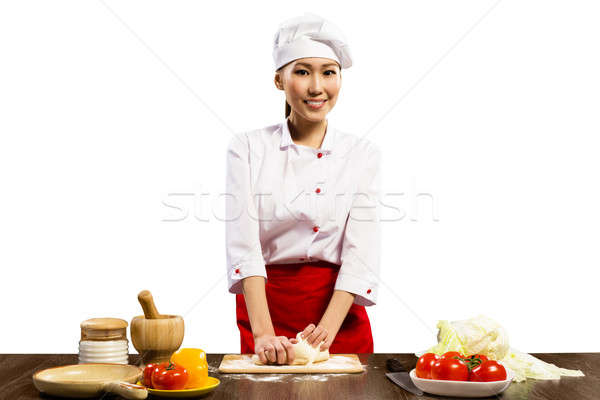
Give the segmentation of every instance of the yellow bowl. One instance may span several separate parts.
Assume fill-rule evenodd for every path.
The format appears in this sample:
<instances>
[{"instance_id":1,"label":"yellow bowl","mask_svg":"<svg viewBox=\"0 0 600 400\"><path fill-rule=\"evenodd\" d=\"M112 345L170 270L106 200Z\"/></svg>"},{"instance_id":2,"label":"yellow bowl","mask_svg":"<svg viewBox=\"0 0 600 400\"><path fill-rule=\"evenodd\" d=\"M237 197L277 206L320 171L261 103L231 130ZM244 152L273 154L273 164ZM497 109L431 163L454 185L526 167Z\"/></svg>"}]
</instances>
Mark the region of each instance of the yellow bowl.
<instances>
[{"instance_id":1,"label":"yellow bowl","mask_svg":"<svg viewBox=\"0 0 600 400\"><path fill-rule=\"evenodd\" d=\"M214 377L208 376L207 383L203 386L198 388L175 390L161 390L157 389L147 388L149 394L159 397L176 398L188 398L200 396L208 393L213 391L220 384L220 380ZM139 380L137 384L141 385L142 384Z\"/></svg>"}]
</instances>

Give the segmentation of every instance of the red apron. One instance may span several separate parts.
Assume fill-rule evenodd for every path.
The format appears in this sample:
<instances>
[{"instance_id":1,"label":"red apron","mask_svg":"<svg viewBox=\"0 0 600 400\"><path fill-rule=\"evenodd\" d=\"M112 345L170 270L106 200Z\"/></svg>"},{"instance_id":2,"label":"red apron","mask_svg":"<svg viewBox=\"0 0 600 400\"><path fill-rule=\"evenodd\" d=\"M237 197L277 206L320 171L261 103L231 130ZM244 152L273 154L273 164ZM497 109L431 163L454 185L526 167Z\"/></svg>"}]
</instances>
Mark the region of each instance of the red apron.
<instances>
[{"instance_id":1,"label":"red apron","mask_svg":"<svg viewBox=\"0 0 600 400\"><path fill-rule=\"evenodd\" d=\"M285 336L289 338L295 338L298 332L302 331L311 323L318 325L331 299L340 266L335 264L319 260L314 262L291 264L276 264L266 265L267 277L266 288L266 297L272 322L276 336ZM365 307L353 303L336 336L328 351L332 354L343 353L373 353L373 341L370 323ZM243 294L236 294L236 306L237 324L240 331L241 347L241 354L254 354L254 340Z\"/></svg>"}]
</instances>

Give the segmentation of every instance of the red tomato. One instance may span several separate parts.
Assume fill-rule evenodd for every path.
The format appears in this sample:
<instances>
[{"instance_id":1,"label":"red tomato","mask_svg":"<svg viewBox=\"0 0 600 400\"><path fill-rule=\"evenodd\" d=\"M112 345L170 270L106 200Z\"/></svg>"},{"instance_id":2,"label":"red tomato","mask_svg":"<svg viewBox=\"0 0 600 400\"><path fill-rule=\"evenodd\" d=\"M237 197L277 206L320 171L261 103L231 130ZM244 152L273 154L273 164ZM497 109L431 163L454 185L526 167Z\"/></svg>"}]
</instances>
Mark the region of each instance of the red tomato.
<instances>
[{"instance_id":1,"label":"red tomato","mask_svg":"<svg viewBox=\"0 0 600 400\"><path fill-rule=\"evenodd\" d=\"M491 360L487 360L480 365L472 369L470 379L472 381L485 382L505 380L507 376L505 368L500 364L495 361Z\"/></svg>"},{"instance_id":2,"label":"red tomato","mask_svg":"<svg viewBox=\"0 0 600 400\"><path fill-rule=\"evenodd\" d=\"M143 383L146 387L153 388L151 378L154 371L157 366L158 368L158 364L154 363L149 363L151 364L147 364L143 372Z\"/></svg>"},{"instance_id":3,"label":"red tomato","mask_svg":"<svg viewBox=\"0 0 600 400\"><path fill-rule=\"evenodd\" d=\"M456 351L450 351L445 353L439 358L442 359L447 359L455 357L464 358L464 356L460 353Z\"/></svg>"},{"instance_id":4,"label":"red tomato","mask_svg":"<svg viewBox=\"0 0 600 400\"><path fill-rule=\"evenodd\" d=\"M416 366L416 373L417 377L427 379L431 379L431 367L440 357L433 353L426 353L421 356L418 360Z\"/></svg>"},{"instance_id":5,"label":"red tomato","mask_svg":"<svg viewBox=\"0 0 600 400\"><path fill-rule=\"evenodd\" d=\"M469 369L465 363L457 359L449 358L437 360L431 367L431 378L438 380L446 380L467 381L469 378Z\"/></svg>"},{"instance_id":6,"label":"red tomato","mask_svg":"<svg viewBox=\"0 0 600 400\"><path fill-rule=\"evenodd\" d=\"M163 362L153 371L151 379L154 389L165 390L174 390L183 389L189 377L189 375L186 369L178 365L171 362Z\"/></svg>"}]
</instances>

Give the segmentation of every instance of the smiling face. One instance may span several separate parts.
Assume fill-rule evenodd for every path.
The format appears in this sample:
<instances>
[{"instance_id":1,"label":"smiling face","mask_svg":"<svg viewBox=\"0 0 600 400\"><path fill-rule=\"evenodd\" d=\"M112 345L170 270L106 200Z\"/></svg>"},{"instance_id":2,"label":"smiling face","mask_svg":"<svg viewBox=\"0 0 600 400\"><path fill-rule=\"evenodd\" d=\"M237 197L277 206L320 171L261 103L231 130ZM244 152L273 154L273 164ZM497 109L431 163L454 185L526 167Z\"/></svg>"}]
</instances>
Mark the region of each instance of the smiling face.
<instances>
[{"instance_id":1,"label":"smiling face","mask_svg":"<svg viewBox=\"0 0 600 400\"><path fill-rule=\"evenodd\" d=\"M302 58L293 61L278 70L275 76L275 84L277 88L285 91L286 99L291 108L292 112L309 121L317 122L324 120L326 116L333 108L336 103L341 86L341 75L339 65L331 58Z\"/></svg>"}]
</instances>

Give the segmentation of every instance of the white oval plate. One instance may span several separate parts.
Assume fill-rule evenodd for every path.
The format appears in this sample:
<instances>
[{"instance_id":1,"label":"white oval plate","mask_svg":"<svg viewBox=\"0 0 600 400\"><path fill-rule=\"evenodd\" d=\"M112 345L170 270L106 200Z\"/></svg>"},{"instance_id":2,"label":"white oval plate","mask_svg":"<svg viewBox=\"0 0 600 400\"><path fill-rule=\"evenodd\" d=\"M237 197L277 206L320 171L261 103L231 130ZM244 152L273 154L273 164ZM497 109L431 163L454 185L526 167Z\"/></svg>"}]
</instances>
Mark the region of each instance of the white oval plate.
<instances>
[{"instance_id":1,"label":"white oval plate","mask_svg":"<svg viewBox=\"0 0 600 400\"><path fill-rule=\"evenodd\" d=\"M411 370L409 375L414 384L422 391L437 395L472 398L493 396L503 392L508 388L512 381L514 374L512 370L505 366L507 373L507 379L502 381L484 382L460 381L443 380L425 379L417 377L415 369Z\"/></svg>"}]
</instances>

